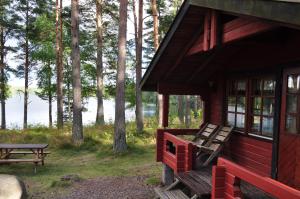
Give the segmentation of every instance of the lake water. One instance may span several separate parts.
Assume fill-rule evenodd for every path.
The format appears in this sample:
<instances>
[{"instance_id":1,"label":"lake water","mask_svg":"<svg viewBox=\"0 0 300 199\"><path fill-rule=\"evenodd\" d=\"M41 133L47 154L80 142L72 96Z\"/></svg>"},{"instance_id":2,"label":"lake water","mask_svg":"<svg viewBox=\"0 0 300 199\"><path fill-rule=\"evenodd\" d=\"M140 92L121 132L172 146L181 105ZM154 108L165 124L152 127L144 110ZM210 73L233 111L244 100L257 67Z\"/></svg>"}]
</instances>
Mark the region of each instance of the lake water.
<instances>
[{"instance_id":1,"label":"lake water","mask_svg":"<svg viewBox=\"0 0 300 199\"><path fill-rule=\"evenodd\" d=\"M48 105L47 101L42 100L34 94L30 94L29 98L28 113L28 125L43 125L48 126ZM7 100L6 105L6 116L7 128L22 128L23 124L23 94L15 94ZM83 112L83 124L86 125L91 124L95 122L97 106L97 101L95 97L90 97L85 105L87 111ZM113 99L109 100L104 100L104 118L106 122L112 123L114 120L115 108L115 104ZM130 121L135 119L135 109L126 109L126 120ZM144 113L145 115L150 116L155 114L155 109L150 111L148 105ZM53 114L52 116L55 124L56 118L56 100L53 103ZM154 107L150 106L150 109Z\"/></svg>"}]
</instances>

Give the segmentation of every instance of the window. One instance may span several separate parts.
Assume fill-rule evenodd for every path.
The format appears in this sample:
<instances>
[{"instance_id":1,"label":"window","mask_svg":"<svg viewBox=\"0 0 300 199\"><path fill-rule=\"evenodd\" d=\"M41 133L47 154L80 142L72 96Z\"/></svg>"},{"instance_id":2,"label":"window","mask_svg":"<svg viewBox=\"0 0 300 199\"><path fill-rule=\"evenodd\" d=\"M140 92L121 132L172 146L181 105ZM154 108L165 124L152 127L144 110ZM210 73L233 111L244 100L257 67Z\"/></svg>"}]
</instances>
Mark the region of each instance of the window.
<instances>
[{"instance_id":1,"label":"window","mask_svg":"<svg viewBox=\"0 0 300 199\"><path fill-rule=\"evenodd\" d=\"M299 109L299 105L300 85L300 75L288 75L287 80L286 102L286 122L285 127L287 132L289 133L298 134L296 133L300 131L299 126L300 126L299 121L300 116Z\"/></svg>"},{"instance_id":2,"label":"window","mask_svg":"<svg viewBox=\"0 0 300 199\"><path fill-rule=\"evenodd\" d=\"M251 133L264 136L271 137L272 137L273 131L274 115L275 93L275 81L271 79L255 79L251 80L251 99L250 99L252 104L251 111L251 117L250 115L251 121Z\"/></svg>"},{"instance_id":3,"label":"window","mask_svg":"<svg viewBox=\"0 0 300 199\"><path fill-rule=\"evenodd\" d=\"M273 133L274 119L275 91L275 81L271 78L247 78L239 80L232 80L228 82L227 91L227 124L233 126L238 130L241 130L247 134L252 134L261 136L266 137L272 137Z\"/></svg>"},{"instance_id":4,"label":"window","mask_svg":"<svg viewBox=\"0 0 300 199\"><path fill-rule=\"evenodd\" d=\"M227 121L228 125L234 126L240 129L244 129L245 128L245 124L246 104L246 81L242 80L237 80L239 81L231 81L229 84L228 100L228 104Z\"/></svg>"}]
</instances>

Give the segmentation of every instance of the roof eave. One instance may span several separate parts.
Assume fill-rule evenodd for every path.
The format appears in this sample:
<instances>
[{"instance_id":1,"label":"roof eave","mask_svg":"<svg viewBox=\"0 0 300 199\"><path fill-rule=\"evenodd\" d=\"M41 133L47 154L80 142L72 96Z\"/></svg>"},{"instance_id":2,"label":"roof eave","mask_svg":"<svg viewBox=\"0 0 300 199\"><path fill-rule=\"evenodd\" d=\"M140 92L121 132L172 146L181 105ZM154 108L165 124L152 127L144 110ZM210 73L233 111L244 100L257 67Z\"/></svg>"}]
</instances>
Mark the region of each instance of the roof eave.
<instances>
[{"instance_id":1,"label":"roof eave","mask_svg":"<svg viewBox=\"0 0 300 199\"><path fill-rule=\"evenodd\" d=\"M239 14L252 16L269 20L279 22L296 26L300 26L300 2L295 0L249 0L245 1L237 0L191 0L189 4L196 6L209 8Z\"/></svg>"},{"instance_id":2,"label":"roof eave","mask_svg":"<svg viewBox=\"0 0 300 199\"><path fill-rule=\"evenodd\" d=\"M175 18L166 35L162 41L159 48L158 49L150 63L140 83L140 88L145 91L155 91L145 88L144 87L144 86L151 72L154 68L154 67L157 63L168 45L168 44L172 38L175 32L179 26L186 13L191 5L190 4L190 0L186 0L178 12L178 13Z\"/></svg>"}]
</instances>

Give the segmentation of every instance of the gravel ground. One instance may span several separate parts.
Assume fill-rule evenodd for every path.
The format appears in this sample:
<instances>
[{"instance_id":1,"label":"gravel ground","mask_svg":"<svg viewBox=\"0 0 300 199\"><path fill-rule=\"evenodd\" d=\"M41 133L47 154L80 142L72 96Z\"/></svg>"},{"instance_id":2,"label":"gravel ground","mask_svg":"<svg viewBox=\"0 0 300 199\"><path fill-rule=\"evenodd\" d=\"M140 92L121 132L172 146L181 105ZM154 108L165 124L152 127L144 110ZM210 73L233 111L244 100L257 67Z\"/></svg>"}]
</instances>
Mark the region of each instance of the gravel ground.
<instances>
[{"instance_id":1,"label":"gravel ground","mask_svg":"<svg viewBox=\"0 0 300 199\"><path fill-rule=\"evenodd\" d=\"M146 177L142 176L136 176L134 177L101 177L93 179L86 180L74 184L68 194L64 194L63 196L54 196L55 199L145 199L149 199L154 197L154 193L153 186L147 185L145 182Z\"/></svg>"}]
</instances>

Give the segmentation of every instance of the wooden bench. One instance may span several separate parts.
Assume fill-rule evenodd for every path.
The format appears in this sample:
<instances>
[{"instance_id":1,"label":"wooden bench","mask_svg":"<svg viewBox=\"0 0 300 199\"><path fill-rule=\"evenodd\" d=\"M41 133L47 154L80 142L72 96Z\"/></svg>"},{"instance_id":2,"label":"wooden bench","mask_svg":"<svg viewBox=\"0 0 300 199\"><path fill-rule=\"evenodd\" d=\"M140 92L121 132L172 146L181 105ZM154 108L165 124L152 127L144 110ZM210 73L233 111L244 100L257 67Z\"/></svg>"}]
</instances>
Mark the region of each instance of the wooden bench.
<instances>
[{"instance_id":1,"label":"wooden bench","mask_svg":"<svg viewBox=\"0 0 300 199\"><path fill-rule=\"evenodd\" d=\"M35 154L31 151L11 151L10 154L24 154L22 155L31 154ZM52 154L48 151L47 152L43 152L44 155Z\"/></svg>"},{"instance_id":2,"label":"wooden bench","mask_svg":"<svg viewBox=\"0 0 300 199\"><path fill-rule=\"evenodd\" d=\"M50 152L46 151L45 151L48 146L48 144L7 144L3 143L5 144L0 144L0 164L22 163L25 163L29 162L34 163L35 166L34 170L36 174L36 167L40 162L43 166L44 164L44 160L48 153ZM26 158L15 157L11 158L10 156L18 154L24 155L28 154L32 154L34 157L30 159Z\"/></svg>"},{"instance_id":3,"label":"wooden bench","mask_svg":"<svg viewBox=\"0 0 300 199\"><path fill-rule=\"evenodd\" d=\"M0 164L4 164L15 163L27 163L25 162L37 163L42 162L42 159L0 159Z\"/></svg>"}]
</instances>

